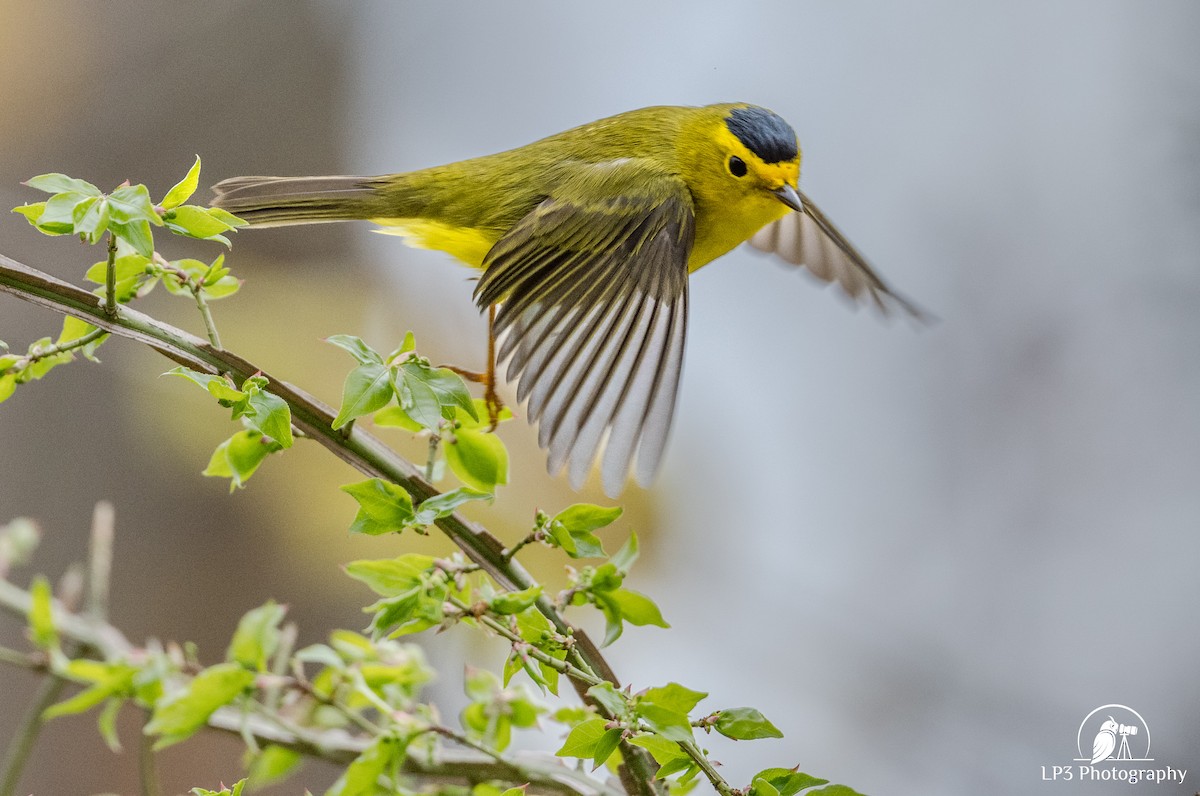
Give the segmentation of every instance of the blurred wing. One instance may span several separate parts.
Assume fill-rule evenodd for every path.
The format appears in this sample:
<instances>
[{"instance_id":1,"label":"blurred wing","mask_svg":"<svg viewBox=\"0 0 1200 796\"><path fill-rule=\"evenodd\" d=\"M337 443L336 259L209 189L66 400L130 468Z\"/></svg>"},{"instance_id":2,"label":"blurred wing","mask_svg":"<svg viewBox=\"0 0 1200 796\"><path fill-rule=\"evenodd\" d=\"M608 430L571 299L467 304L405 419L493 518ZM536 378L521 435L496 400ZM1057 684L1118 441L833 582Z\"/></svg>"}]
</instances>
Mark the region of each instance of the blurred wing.
<instances>
[{"instance_id":1,"label":"blurred wing","mask_svg":"<svg viewBox=\"0 0 1200 796\"><path fill-rule=\"evenodd\" d=\"M695 236L692 197L681 180L642 160L625 159L583 166L496 243L487 256L475 296L480 308L497 303L496 334L501 340L498 361L509 360L507 377L518 382L518 401L528 400L527 415L539 425L539 444L549 449L548 468L554 473L568 463L571 483L577 488L583 483L603 443L602 468L604 491L613 497L622 489L636 450L638 482L646 486L658 467L672 418L685 344L687 313L687 262Z\"/></svg>"},{"instance_id":2,"label":"blurred wing","mask_svg":"<svg viewBox=\"0 0 1200 796\"><path fill-rule=\"evenodd\" d=\"M892 290L870 266L865 259L807 196L801 193L803 210L791 213L761 229L747 241L755 249L774 254L791 264L805 267L816 277L827 282L835 282L852 298L860 302L871 300L885 316L897 307L915 319L928 320L927 314L908 299Z\"/></svg>"}]
</instances>

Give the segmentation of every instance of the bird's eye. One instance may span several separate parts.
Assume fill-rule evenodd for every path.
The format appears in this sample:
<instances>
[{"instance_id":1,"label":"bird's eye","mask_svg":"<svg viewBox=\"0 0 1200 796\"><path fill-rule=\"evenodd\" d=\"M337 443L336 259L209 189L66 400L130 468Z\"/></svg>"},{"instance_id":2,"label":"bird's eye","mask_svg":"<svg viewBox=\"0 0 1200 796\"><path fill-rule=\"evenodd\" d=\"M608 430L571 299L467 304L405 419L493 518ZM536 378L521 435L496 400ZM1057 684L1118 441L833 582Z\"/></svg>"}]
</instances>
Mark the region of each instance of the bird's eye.
<instances>
[{"instance_id":1,"label":"bird's eye","mask_svg":"<svg viewBox=\"0 0 1200 796\"><path fill-rule=\"evenodd\" d=\"M728 163L728 168L731 174L738 178L745 176L747 173L747 167L744 161L740 158L736 156L730 156Z\"/></svg>"}]
</instances>

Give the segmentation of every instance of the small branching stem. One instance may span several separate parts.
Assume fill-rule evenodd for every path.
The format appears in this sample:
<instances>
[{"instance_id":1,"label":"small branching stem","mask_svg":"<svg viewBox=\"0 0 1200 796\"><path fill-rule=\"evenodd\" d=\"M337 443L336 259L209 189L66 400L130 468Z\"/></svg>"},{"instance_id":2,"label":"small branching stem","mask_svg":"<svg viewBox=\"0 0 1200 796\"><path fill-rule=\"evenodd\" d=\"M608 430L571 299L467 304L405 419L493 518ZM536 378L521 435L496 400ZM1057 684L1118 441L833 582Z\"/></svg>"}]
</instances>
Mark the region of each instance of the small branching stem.
<instances>
[{"instance_id":1,"label":"small branching stem","mask_svg":"<svg viewBox=\"0 0 1200 796\"><path fill-rule=\"evenodd\" d=\"M117 318L118 306L116 298L116 270L115 265L117 249L117 243L115 233L109 230L108 236L107 251L104 312L111 318Z\"/></svg>"},{"instance_id":2,"label":"small branching stem","mask_svg":"<svg viewBox=\"0 0 1200 796\"><path fill-rule=\"evenodd\" d=\"M140 734L139 747L139 757L138 764L140 791L141 796L161 796L161 790L157 773L157 761L153 747L154 739L150 734L144 732ZM150 714L146 713L146 721L149 722Z\"/></svg>"},{"instance_id":3,"label":"small branching stem","mask_svg":"<svg viewBox=\"0 0 1200 796\"><path fill-rule=\"evenodd\" d=\"M0 796L14 796L23 771L33 749L44 723L42 716L44 710L57 700L67 681L51 676L44 680L38 690L33 701L19 725L5 754L0 781Z\"/></svg>"},{"instance_id":4,"label":"small branching stem","mask_svg":"<svg viewBox=\"0 0 1200 796\"><path fill-rule=\"evenodd\" d=\"M464 616L473 618L514 645L520 645L526 654L567 676L590 687L605 681L565 660L561 660L529 644L517 633L488 613L478 611L472 606L452 596L447 602Z\"/></svg>"},{"instance_id":5,"label":"small branching stem","mask_svg":"<svg viewBox=\"0 0 1200 796\"><path fill-rule=\"evenodd\" d=\"M33 363L59 354L66 353L82 348L110 333L98 328L77 339L52 345L42 348L38 348L31 353L19 359L2 373L21 371Z\"/></svg>"},{"instance_id":6,"label":"small branching stem","mask_svg":"<svg viewBox=\"0 0 1200 796\"><path fill-rule=\"evenodd\" d=\"M212 346L218 350L222 349L221 341L214 322L210 308L203 294L201 286L192 283L190 288L202 317L208 338Z\"/></svg>"},{"instance_id":7,"label":"small branching stem","mask_svg":"<svg viewBox=\"0 0 1200 796\"><path fill-rule=\"evenodd\" d=\"M431 434L428 444L428 452L424 472L424 476L427 482L434 482L435 467L440 440L440 436L436 434Z\"/></svg>"},{"instance_id":8,"label":"small branching stem","mask_svg":"<svg viewBox=\"0 0 1200 796\"><path fill-rule=\"evenodd\" d=\"M87 616L92 620L98 622L107 622L110 590L115 523L115 513L112 504L106 501L97 502L94 509L88 560L88 590L85 604Z\"/></svg>"},{"instance_id":9,"label":"small branching stem","mask_svg":"<svg viewBox=\"0 0 1200 796\"><path fill-rule=\"evenodd\" d=\"M735 796L734 789L717 770L715 766L694 741L678 743L680 747L695 762L721 796Z\"/></svg>"},{"instance_id":10,"label":"small branching stem","mask_svg":"<svg viewBox=\"0 0 1200 796\"><path fill-rule=\"evenodd\" d=\"M512 560L521 549L530 544L535 542L542 541L545 537L545 532L537 528L511 548L504 550L503 557L506 562L511 562Z\"/></svg>"}]
</instances>

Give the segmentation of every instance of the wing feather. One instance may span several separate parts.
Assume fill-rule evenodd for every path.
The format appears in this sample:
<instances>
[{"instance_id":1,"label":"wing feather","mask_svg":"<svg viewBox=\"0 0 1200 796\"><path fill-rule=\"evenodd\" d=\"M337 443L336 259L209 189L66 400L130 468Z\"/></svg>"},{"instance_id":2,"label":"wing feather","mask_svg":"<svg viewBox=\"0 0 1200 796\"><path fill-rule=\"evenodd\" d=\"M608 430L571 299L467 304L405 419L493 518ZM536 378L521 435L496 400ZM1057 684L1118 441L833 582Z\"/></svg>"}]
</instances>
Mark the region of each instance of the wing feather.
<instances>
[{"instance_id":1,"label":"wing feather","mask_svg":"<svg viewBox=\"0 0 1200 796\"><path fill-rule=\"evenodd\" d=\"M852 300L873 303L883 315L890 315L895 308L920 321L930 321L928 314L914 303L890 287L874 270L862 255L806 195L801 194L803 210L793 212L766 226L749 239L748 243L755 249L776 255L790 264L805 267L817 278L827 282L836 282Z\"/></svg>"},{"instance_id":2,"label":"wing feather","mask_svg":"<svg viewBox=\"0 0 1200 796\"><path fill-rule=\"evenodd\" d=\"M480 308L499 303L495 328L500 340L498 360L507 362L508 379L517 381L517 400L527 401L527 414L539 426L539 443L548 450L548 468L554 473L566 466L572 485L580 486L599 458L606 494L619 494L636 460L636 479L645 486L657 470L670 428L685 347L687 308L687 262L695 234L691 196L681 179L641 159L625 160L581 166L579 172L529 213L489 251L475 295Z\"/></svg>"}]
</instances>

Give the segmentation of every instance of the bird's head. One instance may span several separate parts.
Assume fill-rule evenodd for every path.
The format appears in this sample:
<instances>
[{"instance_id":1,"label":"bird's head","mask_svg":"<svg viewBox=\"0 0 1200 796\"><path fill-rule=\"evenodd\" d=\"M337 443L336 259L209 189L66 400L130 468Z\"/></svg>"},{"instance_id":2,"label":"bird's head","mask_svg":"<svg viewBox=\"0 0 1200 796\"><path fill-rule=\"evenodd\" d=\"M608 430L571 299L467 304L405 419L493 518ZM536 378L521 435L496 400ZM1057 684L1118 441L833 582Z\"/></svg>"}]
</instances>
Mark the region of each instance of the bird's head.
<instances>
[{"instance_id":1,"label":"bird's head","mask_svg":"<svg viewBox=\"0 0 1200 796\"><path fill-rule=\"evenodd\" d=\"M753 105L726 106L715 132L715 139L721 160L719 167L726 191L737 192L758 201L780 202L789 209L801 210L801 202L797 189L801 155L796 134L789 124L772 111ZM786 212L781 206L779 216Z\"/></svg>"}]
</instances>

